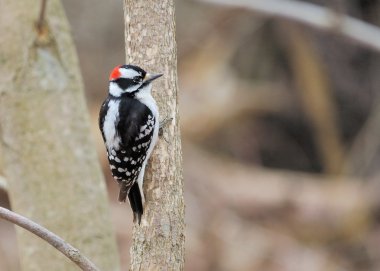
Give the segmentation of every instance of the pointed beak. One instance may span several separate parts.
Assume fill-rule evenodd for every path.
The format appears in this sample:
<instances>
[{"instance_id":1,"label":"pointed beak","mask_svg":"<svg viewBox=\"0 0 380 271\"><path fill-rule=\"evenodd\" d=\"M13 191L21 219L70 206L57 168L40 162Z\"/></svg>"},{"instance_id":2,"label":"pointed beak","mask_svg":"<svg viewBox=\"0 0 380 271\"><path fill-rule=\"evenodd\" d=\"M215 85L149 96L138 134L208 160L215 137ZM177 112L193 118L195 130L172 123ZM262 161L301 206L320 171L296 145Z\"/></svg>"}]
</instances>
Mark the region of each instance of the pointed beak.
<instances>
[{"instance_id":1,"label":"pointed beak","mask_svg":"<svg viewBox=\"0 0 380 271\"><path fill-rule=\"evenodd\" d=\"M149 83L158 78L162 76L164 74L153 74L147 73L143 81L145 84L148 83Z\"/></svg>"}]
</instances>

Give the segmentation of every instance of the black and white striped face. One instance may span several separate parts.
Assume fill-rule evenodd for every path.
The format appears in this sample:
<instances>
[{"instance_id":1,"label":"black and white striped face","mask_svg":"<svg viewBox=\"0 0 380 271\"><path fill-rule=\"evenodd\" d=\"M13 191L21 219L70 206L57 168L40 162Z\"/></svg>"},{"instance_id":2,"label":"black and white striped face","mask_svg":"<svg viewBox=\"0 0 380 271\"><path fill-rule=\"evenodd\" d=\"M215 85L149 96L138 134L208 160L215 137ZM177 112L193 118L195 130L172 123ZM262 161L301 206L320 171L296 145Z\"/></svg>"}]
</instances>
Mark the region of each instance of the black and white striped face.
<instances>
[{"instance_id":1,"label":"black and white striped face","mask_svg":"<svg viewBox=\"0 0 380 271\"><path fill-rule=\"evenodd\" d=\"M161 76L163 74L150 74L145 72L144 70L137 66L129 65L121 65L114 68L110 75L109 80L109 92L112 96L119 97L123 94L126 94L133 97L141 90L146 89L150 89L151 82Z\"/></svg>"}]
</instances>

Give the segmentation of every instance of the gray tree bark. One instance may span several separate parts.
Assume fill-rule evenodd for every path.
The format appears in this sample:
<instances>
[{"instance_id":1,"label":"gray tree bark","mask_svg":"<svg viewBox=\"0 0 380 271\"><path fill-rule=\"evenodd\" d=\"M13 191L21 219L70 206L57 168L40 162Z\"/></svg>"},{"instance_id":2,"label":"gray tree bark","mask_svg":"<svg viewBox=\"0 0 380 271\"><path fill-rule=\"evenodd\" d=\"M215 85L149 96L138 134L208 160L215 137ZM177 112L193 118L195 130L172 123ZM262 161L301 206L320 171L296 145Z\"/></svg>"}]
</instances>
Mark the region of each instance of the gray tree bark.
<instances>
[{"instance_id":1,"label":"gray tree bark","mask_svg":"<svg viewBox=\"0 0 380 271\"><path fill-rule=\"evenodd\" d=\"M182 159L178 112L177 89L177 63L175 33L174 6L173 0L154 0L144 1L124 0L125 14L125 37L127 57L127 63L136 64L151 72L164 72L164 78L154 82L153 94L158 104L161 118L172 117L173 121L165 127L163 136L156 146L149 164L145 180L144 190L146 197L145 209L141 225L135 225L133 231L133 242L131 250L131 270L183 270L184 264L184 210L182 164Z\"/></svg>"},{"instance_id":2,"label":"gray tree bark","mask_svg":"<svg viewBox=\"0 0 380 271\"><path fill-rule=\"evenodd\" d=\"M40 0L1 0L0 5L1 14L0 19L0 134L4 173L7 180L12 209L32 219L54 232L79 249L103 270L119 270L119 265L114 235L110 223L110 218L105 185L90 131L89 118L83 94L83 87L76 54L62 6L58 0L48 0L46 17L48 22L39 34L36 30L36 21L39 15ZM28 232L18 229L19 248L22 270L77 270L77 267L53 248Z\"/></svg>"}]
</instances>

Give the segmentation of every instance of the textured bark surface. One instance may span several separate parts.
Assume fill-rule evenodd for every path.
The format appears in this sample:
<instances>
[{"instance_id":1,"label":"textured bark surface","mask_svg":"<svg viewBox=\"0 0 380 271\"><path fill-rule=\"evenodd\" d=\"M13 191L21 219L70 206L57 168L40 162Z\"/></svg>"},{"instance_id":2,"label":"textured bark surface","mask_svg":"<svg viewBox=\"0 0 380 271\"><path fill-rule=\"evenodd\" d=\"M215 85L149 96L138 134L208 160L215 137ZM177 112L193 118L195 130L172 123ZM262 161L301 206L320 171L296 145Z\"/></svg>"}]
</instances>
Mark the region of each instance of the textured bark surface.
<instances>
[{"instance_id":1,"label":"textured bark surface","mask_svg":"<svg viewBox=\"0 0 380 271\"><path fill-rule=\"evenodd\" d=\"M99 267L104 270L118 270L118 259L115 240L111 224L105 186L90 132L89 119L83 93L83 87L76 54L71 38L69 27L59 0L49 0L47 8L47 25L42 34L37 34L35 24L39 14L40 0L1 0L0 5L1 14L0 22L0 135L4 173L8 183L12 209L42 225L54 232L79 249ZM22 270L77 270L77 267L48 244L26 231L18 229L19 245Z\"/></svg>"},{"instance_id":2,"label":"textured bark surface","mask_svg":"<svg viewBox=\"0 0 380 271\"><path fill-rule=\"evenodd\" d=\"M184 264L184 210L181 148L178 113L177 90L177 64L175 34L174 7L173 0L157 0L143 1L125 0L125 35L127 58L127 63L139 65L148 71L164 73L163 79L156 80L153 85L153 94L158 104L160 111L160 118L172 117L173 121L166 126L163 135L159 141L151 158L147 171L144 188L146 199L144 214L140 226L134 226L133 233L133 243L131 249L131 270L183 270Z\"/></svg>"}]
</instances>

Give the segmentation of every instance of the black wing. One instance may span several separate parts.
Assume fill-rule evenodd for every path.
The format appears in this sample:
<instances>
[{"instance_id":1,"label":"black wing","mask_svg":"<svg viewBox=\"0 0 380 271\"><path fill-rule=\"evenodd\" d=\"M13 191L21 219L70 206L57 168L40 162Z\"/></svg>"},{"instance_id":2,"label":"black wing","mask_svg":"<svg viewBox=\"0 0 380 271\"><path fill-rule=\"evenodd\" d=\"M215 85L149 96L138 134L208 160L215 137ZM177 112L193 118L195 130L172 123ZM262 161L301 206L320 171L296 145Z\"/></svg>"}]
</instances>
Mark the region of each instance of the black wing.
<instances>
[{"instance_id":1,"label":"black wing","mask_svg":"<svg viewBox=\"0 0 380 271\"><path fill-rule=\"evenodd\" d=\"M120 102L119 121L117 128L118 133L121 138L121 147L117 150L112 150L109 154L109 160L113 176L122 186L122 194L119 198L119 200L124 201L129 190L136 180L142 168L143 163L146 158L147 151L151 143L154 131L155 119L149 108L135 99L130 98L125 98Z\"/></svg>"},{"instance_id":2,"label":"black wing","mask_svg":"<svg viewBox=\"0 0 380 271\"><path fill-rule=\"evenodd\" d=\"M125 98L120 102L119 121L117 129L121 138L123 147L127 148L136 144L136 138L140 135L141 131L141 127L148 123L151 118L152 120L153 115L149 108L145 105L137 100L132 98Z\"/></svg>"},{"instance_id":3,"label":"black wing","mask_svg":"<svg viewBox=\"0 0 380 271\"><path fill-rule=\"evenodd\" d=\"M108 105L110 98L108 97L103 103L100 109L98 120L99 129L100 129L103 139L104 142L105 140L105 138L103 130L103 126L105 119L106 115L108 111L109 106Z\"/></svg>"}]
</instances>

